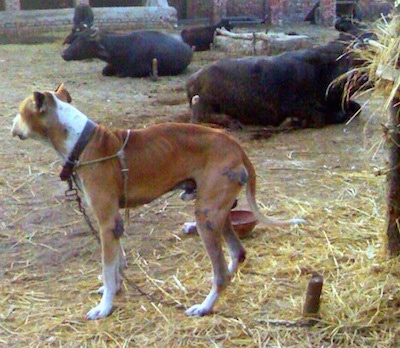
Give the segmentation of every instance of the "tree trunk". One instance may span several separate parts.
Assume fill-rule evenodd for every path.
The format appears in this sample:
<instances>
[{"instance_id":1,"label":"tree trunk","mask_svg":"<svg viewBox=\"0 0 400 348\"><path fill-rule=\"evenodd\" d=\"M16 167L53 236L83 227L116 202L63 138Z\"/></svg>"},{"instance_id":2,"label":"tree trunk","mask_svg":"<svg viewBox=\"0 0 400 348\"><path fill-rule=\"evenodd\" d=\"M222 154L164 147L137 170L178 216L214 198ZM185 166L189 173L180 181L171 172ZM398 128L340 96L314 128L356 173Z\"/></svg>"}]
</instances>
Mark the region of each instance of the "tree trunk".
<instances>
[{"instance_id":1,"label":"tree trunk","mask_svg":"<svg viewBox=\"0 0 400 348\"><path fill-rule=\"evenodd\" d=\"M387 249L391 257L400 255L400 235L399 231L400 219L400 121L399 117L400 107L400 98L393 98L390 109L390 124L386 130L386 137L389 154L389 170L387 176L388 187L387 202L388 215L387 238Z\"/></svg>"}]
</instances>

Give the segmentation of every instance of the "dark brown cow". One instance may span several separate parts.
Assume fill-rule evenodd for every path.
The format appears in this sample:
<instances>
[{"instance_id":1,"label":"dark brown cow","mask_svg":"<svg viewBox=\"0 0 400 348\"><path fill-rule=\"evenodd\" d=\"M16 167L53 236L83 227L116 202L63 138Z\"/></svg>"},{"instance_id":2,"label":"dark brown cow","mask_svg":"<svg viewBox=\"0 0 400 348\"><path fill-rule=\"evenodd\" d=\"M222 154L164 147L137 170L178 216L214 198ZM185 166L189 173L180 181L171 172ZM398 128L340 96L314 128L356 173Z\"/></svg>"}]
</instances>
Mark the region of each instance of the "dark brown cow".
<instances>
[{"instance_id":1,"label":"dark brown cow","mask_svg":"<svg viewBox=\"0 0 400 348\"><path fill-rule=\"evenodd\" d=\"M186 86L188 99L194 112L192 122L212 122L232 126L232 120L236 123L266 126L279 126L287 119L295 121L298 127L321 127L328 124L342 123L348 120L360 109L360 105L350 99L350 95L343 101L343 93L345 86L344 79L337 83L331 83L337 78L350 70L352 61L349 54L345 54L347 45L339 41L334 41L326 45L309 49L286 52L279 55L267 57L251 57L235 59L221 59L203 68L188 78ZM223 114L226 118L219 116L215 118L216 114ZM192 105L193 100L196 105Z\"/></svg>"},{"instance_id":2,"label":"dark brown cow","mask_svg":"<svg viewBox=\"0 0 400 348\"><path fill-rule=\"evenodd\" d=\"M233 27L230 22L230 21L226 19L222 19L220 22L215 25L186 28L181 31L181 36L184 42L185 42L196 51L205 51L210 49L210 45L214 42L214 34L216 29L224 27L226 30L230 31Z\"/></svg>"}]
</instances>

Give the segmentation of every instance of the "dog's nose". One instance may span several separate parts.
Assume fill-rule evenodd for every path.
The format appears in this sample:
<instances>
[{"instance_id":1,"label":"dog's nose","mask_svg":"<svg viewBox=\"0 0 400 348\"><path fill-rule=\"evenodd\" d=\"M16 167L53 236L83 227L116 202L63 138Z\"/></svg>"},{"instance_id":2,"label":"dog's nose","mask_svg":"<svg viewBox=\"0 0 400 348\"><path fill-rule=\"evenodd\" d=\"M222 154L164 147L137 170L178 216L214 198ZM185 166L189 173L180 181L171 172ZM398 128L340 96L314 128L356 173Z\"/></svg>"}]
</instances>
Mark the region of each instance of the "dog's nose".
<instances>
[{"instance_id":1,"label":"dog's nose","mask_svg":"<svg viewBox=\"0 0 400 348\"><path fill-rule=\"evenodd\" d=\"M13 128L11 131L12 136L15 137L17 136L20 140L25 140L25 138L21 133L17 131Z\"/></svg>"},{"instance_id":2,"label":"dog's nose","mask_svg":"<svg viewBox=\"0 0 400 348\"><path fill-rule=\"evenodd\" d=\"M14 119L12 125L11 129L11 133L13 137L18 136L19 138L19 139L23 140L26 138L23 136L23 132L22 134L19 123L21 117L19 113Z\"/></svg>"}]
</instances>

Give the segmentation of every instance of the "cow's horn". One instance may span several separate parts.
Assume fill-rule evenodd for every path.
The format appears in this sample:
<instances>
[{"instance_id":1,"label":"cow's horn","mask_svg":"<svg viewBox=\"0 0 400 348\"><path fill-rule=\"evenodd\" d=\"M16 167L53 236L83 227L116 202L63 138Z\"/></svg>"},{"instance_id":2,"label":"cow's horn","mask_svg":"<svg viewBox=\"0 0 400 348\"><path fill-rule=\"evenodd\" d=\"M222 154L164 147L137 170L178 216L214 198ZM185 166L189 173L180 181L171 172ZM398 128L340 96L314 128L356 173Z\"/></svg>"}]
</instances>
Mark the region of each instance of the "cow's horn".
<instances>
[{"instance_id":1,"label":"cow's horn","mask_svg":"<svg viewBox=\"0 0 400 348\"><path fill-rule=\"evenodd\" d=\"M96 27L92 27L91 30L91 31L90 37L94 37L97 36L97 35L99 31L100 30Z\"/></svg>"}]
</instances>

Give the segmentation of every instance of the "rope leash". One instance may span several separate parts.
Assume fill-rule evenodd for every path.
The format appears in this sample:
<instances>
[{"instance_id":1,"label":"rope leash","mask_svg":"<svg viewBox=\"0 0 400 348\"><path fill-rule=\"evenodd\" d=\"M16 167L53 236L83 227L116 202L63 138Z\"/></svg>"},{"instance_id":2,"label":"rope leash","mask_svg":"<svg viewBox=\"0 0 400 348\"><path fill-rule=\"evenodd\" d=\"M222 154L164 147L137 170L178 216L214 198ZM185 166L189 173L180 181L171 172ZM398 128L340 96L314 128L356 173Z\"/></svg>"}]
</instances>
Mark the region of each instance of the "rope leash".
<instances>
[{"instance_id":1,"label":"rope leash","mask_svg":"<svg viewBox=\"0 0 400 348\"><path fill-rule=\"evenodd\" d=\"M95 237L99 244L101 244L101 242L98 231L95 229L89 217L86 212L86 209L82 206L82 201L78 193L78 186L76 180L77 180L75 175L71 175L67 180L68 186L68 190L65 191L65 194L66 198L70 199L75 198L76 202L77 202L79 211L81 212L87 224L88 225L92 235ZM76 188L73 187L73 184L75 184Z\"/></svg>"},{"instance_id":2,"label":"rope leash","mask_svg":"<svg viewBox=\"0 0 400 348\"><path fill-rule=\"evenodd\" d=\"M82 201L78 193L78 186L75 175L71 176L73 177L68 178L68 190L65 191L65 195L67 199L75 198L76 203L77 201L79 211L83 215L84 219L89 227L91 233L96 239L99 245L101 245L101 240L98 231L94 227L89 217L86 212L86 210L82 204ZM138 285L128 278L122 269L119 269L120 275L124 278L128 285L135 289L139 294L146 297L150 301L154 301L153 297L149 294L143 291Z\"/></svg>"}]
</instances>

